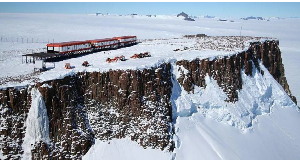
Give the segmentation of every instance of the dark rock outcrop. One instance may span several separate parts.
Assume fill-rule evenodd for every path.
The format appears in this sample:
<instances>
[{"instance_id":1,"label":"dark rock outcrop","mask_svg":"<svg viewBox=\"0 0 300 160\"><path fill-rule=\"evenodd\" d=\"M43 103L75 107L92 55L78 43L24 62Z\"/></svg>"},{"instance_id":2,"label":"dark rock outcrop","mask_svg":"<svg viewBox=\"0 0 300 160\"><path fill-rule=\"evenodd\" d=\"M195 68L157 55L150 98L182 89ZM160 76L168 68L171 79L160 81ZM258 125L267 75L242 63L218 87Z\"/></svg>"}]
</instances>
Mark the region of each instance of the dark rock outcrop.
<instances>
[{"instance_id":1,"label":"dark rock outcrop","mask_svg":"<svg viewBox=\"0 0 300 160\"><path fill-rule=\"evenodd\" d=\"M249 16L251 17L241 18L243 20L255 20L253 19L260 20L264 20L264 18L262 17L257 17Z\"/></svg>"},{"instance_id":2,"label":"dark rock outcrop","mask_svg":"<svg viewBox=\"0 0 300 160\"><path fill-rule=\"evenodd\" d=\"M266 41L263 43L258 42L252 43L247 51L228 57L216 58L211 61L207 59L202 60L196 59L192 61L188 61L184 60L175 62L177 65L182 66L190 72L186 74L181 70L181 77L177 80L184 88L187 92L193 92L194 88L194 85L201 87L206 87L205 79L206 74L212 77L216 80L218 84L228 96L228 101L233 102L238 101L238 96L237 91L242 89L241 71L244 70L247 75L252 76L254 68L257 68L263 75L263 71L260 70L259 63L261 61L263 65L267 68L270 73L278 83L282 86L285 91L291 98L297 104L296 98L291 94L284 72L284 68L281 57L281 52L278 46L280 41L271 41Z\"/></svg>"},{"instance_id":3,"label":"dark rock outcrop","mask_svg":"<svg viewBox=\"0 0 300 160\"><path fill-rule=\"evenodd\" d=\"M170 64L164 64L159 67L155 68L140 70L116 70L102 73L94 72L80 73L60 79L39 83L32 87L37 88L41 94L45 103L49 120L49 131L50 145L42 141L34 143L32 151L31 158L46 159L73 159L79 158L86 153L93 144L95 138L102 140L108 140L114 138L123 138L126 136L137 142L142 146L155 148L173 150L173 144L171 138L171 129L172 109L170 101L170 96L172 91L171 72L171 68ZM19 159L23 152L22 144L24 140L25 126L24 124L31 104L30 89L25 88L20 90L10 89L2 90L0 96L2 118L1 123L1 133L4 137L3 143L0 143L3 155L7 155L7 159L14 158Z\"/></svg>"},{"instance_id":4,"label":"dark rock outcrop","mask_svg":"<svg viewBox=\"0 0 300 160\"><path fill-rule=\"evenodd\" d=\"M177 15L177 17L182 16L184 17L184 20L189 21L195 21L193 18L189 17L186 13L182 12L181 13Z\"/></svg>"},{"instance_id":5,"label":"dark rock outcrop","mask_svg":"<svg viewBox=\"0 0 300 160\"><path fill-rule=\"evenodd\" d=\"M89 125L88 115L85 107L84 106L83 91L82 93L81 87L76 77L65 77L64 79L58 80L53 80L48 82L44 82L44 84L48 84L43 86L39 82L35 87L39 90L44 100L47 110L49 121L49 137L51 141L51 144L46 144L42 142L35 144L32 154L33 157L41 159L50 158L58 159L61 157L69 159L79 158L87 152L94 142L94 135L92 130ZM48 145L48 149L44 147ZM65 152L61 152L62 149Z\"/></svg>"},{"instance_id":6,"label":"dark rock outcrop","mask_svg":"<svg viewBox=\"0 0 300 160\"><path fill-rule=\"evenodd\" d=\"M187 18L184 18L184 20L189 21L195 21L195 19L189 17L185 17Z\"/></svg>"},{"instance_id":7,"label":"dark rock outcrop","mask_svg":"<svg viewBox=\"0 0 300 160\"><path fill-rule=\"evenodd\" d=\"M7 90L1 90L0 93L0 148L2 151L3 156L6 156L6 159L19 159L23 153L22 145L25 134L26 129L24 124L27 117L28 112L31 105L31 95L28 88L19 89L9 88L5 89Z\"/></svg>"},{"instance_id":8,"label":"dark rock outcrop","mask_svg":"<svg viewBox=\"0 0 300 160\"><path fill-rule=\"evenodd\" d=\"M90 120L90 124L95 133L95 137L102 140L114 138L123 138L126 136L130 135L131 139L137 142L144 147L149 147L163 149L170 147L170 134L169 132L172 115L172 108L170 102L170 96L172 91L171 74L170 70L171 68L170 64L164 64L157 68L138 70L132 70L122 71L124 70L111 71L104 73L84 73L79 76L84 84L82 85L85 91L84 98L86 103L85 105L90 115L94 118Z\"/></svg>"},{"instance_id":9,"label":"dark rock outcrop","mask_svg":"<svg viewBox=\"0 0 300 160\"><path fill-rule=\"evenodd\" d=\"M182 16L186 18L189 16L185 13L183 12L182 12L181 13L177 15L177 17Z\"/></svg>"}]
</instances>

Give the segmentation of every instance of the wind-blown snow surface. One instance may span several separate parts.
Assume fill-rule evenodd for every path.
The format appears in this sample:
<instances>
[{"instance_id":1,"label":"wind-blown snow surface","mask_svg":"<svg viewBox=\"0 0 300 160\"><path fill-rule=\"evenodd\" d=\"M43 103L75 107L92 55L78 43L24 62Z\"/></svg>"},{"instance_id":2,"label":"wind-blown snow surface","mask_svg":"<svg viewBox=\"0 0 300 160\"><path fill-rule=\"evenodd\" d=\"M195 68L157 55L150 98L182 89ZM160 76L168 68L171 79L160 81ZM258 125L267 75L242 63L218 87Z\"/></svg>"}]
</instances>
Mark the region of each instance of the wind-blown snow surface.
<instances>
[{"instance_id":1,"label":"wind-blown snow surface","mask_svg":"<svg viewBox=\"0 0 300 160\"><path fill-rule=\"evenodd\" d=\"M253 78L242 73L243 89L239 91L239 101L232 103L224 102L226 95L213 79L207 76L206 81L207 87L203 89L196 86L194 94L187 94L179 85L177 81L173 78L173 86L172 101L175 130L174 140L176 141L176 147L173 154L158 150L144 149L128 139L113 140L109 142L101 142L97 140L95 144L83 158L124 159L142 159L146 158L153 159L230 159L296 159L300 157L300 125L300 115L296 106L285 93L281 87L271 76L265 68L261 66L264 71L264 77L254 70ZM261 21L251 20L247 21L236 19L232 22L221 22L216 19L200 18L193 22L185 21L175 16L144 17L140 16L111 16L69 15L35 14L0 14L0 36L6 38L18 38L18 42L0 42L0 77L14 77L22 74L31 75L33 68L33 64L21 64L21 54L42 50L46 43L20 43L20 38L37 40L41 39L58 42L102 38L126 35L135 35L140 39L168 39L181 37L182 35L203 33L212 36L239 36L242 27L242 35L261 37L274 37L279 39L287 79L293 95L300 100L300 87L298 83L300 76L298 69L300 67L299 58L300 35L299 31L300 25L300 19L272 19L268 21ZM134 46L104 53L97 53L56 63L55 68L37 76L44 81L53 78L62 78L67 75L73 74L79 71L103 71L121 68L136 69L155 66L165 62L173 62L180 59L191 59L196 57L205 58L235 54L238 50L228 52L207 50L197 51L181 51L176 54L169 53L178 48L182 50L184 46L193 47L194 40L188 40L178 43L176 39L172 39L171 42L162 40L144 43ZM123 54L127 57L133 54L146 51L150 51L153 57L142 60L129 60L125 62L108 64L104 62L107 57L112 57ZM29 146L39 137L43 137L47 141L47 132L41 136L31 134L27 129L23 147ZM36 106L43 107L39 92L34 91L33 102L37 104L31 107L30 114L36 111ZM79 65L86 59L93 65L89 69ZM76 68L67 71L62 68L67 61ZM34 114L26 121L38 122L38 114ZM173 63L173 70L174 78L178 77L177 68ZM156 47L146 47L146 45L156 43ZM12 84L15 85L24 85L30 82L23 82L23 84ZM32 130L38 131L40 127L36 127ZM26 122L27 127L31 126Z\"/></svg>"}]
</instances>

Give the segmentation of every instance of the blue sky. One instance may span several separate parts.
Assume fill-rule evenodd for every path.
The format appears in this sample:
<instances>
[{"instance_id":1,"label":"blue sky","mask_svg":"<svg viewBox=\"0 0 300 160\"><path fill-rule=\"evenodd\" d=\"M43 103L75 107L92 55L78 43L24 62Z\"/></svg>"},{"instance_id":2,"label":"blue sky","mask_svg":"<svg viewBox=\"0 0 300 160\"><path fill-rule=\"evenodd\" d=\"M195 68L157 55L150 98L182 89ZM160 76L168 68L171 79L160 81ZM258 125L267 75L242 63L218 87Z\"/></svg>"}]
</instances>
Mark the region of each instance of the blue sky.
<instances>
[{"instance_id":1,"label":"blue sky","mask_svg":"<svg viewBox=\"0 0 300 160\"><path fill-rule=\"evenodd\" d=\"M141 3L135 2L91 2L87 3L79 2L67 2L63 3L57 2L52 3L40 2L29 2L25 3L19 2L0 2L0 13L58 13L81 14L86 14L100 12L100 13L121 14L129 14L133 13L146 15L147 14L157 14L172 15L177 14L183 11L190 15L208 15L224 17L237 17L258 16L269 17L273 16L284 17L300 17L300 2L284 3L273 2L259 3L234 2L230 3L222 2L193 2L189 3L183 2L167 2L163 3L155 2L146 3L146 2Z\"/></svg>"}]
</instances>

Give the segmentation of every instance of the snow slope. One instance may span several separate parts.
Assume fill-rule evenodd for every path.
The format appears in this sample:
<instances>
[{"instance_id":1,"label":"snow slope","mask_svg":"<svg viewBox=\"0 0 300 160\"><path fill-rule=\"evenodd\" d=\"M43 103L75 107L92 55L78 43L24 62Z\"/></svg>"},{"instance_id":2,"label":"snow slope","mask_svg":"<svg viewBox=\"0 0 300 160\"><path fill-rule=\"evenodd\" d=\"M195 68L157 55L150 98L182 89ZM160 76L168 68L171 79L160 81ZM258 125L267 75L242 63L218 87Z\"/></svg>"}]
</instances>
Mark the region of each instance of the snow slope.
<instances>
[{"instance_id":1,"label":"snow slope","mask_svg":"<svg viewBox=\"0 0 300 160\"><path fill-rule=\"evenodd\" d=\"M182 88L174 88L182 93L178 96L173 94L173 99L178 115L176 119L175 129L178 139L176 142L176 159L249 159L298 159L300 155L299 150L300 141L299 137L300 127L296 124L300 119L299 109L290 99L285 93L282 88L273 78L261 64L261 67L265 73L263 77L258 71L254 71L253 77L250 77L243 73L242 77L243 83L243 88L239 92L239 100L235 103L230 103L224 102L226 95L219 87L216 81L207 76L206 79L207 86L205 89L196 87L194 94L188 94ZM181 86L173 85L177 87Z\"/></svg>"},{"instance_id":2,"label":"snow slope","mask_svg":"<svg viewBox=\"0 0 300 160\"><path fill-rule=\"evenodd\" d=\"M299 112L295 111L295 107L288 107L284 108L276 106L272 110L272 115L258 117L257 121L252 130L247 130L244 134L237 129L209 118L204 117L201 113L196 113L189 117L181 117L177 119L178 122L176 132L180 140L178 145L179 149L176 149L176 159L180 160L183 159L192 160L220 159L237 160L241 159L245 160L260 159L279 159L277 160L286 159L295 160L299 159L300 154L299 151L299 132L300 128L297 123L300 119Z\"/></svg>"},{"instance_id":3,"label":"snow slope","mask_svg":"<svg viewBox=\"0 0 300 160\"><path fill-rule=\"evenodd\" d=\"M96 140L95 143L89 151L83 158L83 160L96 160L101 159L118 160L123 159L134 160L138 160L142 159L145 160L162 159L160 160L166 159L170 159L172 153L166 151L162 151L149 148L148 149L144 149L139 145L135 142L131 141L129 137L124 139L114 139L109 141L103 142L99 140Z\"/></svg>"},{"instance_id":4,"label":"snow slope","mask_svg":"<svg viewBox=\"0 0 300 160\"><path fill-rule=\"evenodd\" d=\"M300 121L299 110L265 68L261 66L264 71L264 77L254 70L253 78L242 74L243 89L239 91L239 101L232 103L224 102L226 95L213 79L207 76L206 80L207 88L195 88L194 94L188 94L180 87L177 81L173 79L172 103L174 114L175 135L176 147L173 153L158 150L144 149L128 139L113 140L105 142L97 141L83 159L97 159L101 157L107 159L186 159L298 159L300 155L299 149L300 145L300 126L296 124ZM171 16L144 17L140 16L118 16L114 15L106 16L78 15L28 14L7 14L1 13L0 18L1 23L0 30L0 35L5 38L44 39L44 41L54 40L56 42L102 38L123 35L135 35L140 39L160 39L153 41L147 41L131 47L100 53L96 53L74 59L57 62L55 68L36 76L40 80L46 80L63 77L81 71L106 71L110 69L137 69L155 66L165 62L174 62L175 60L214 57L235 54L245 48L240 48L230 51L213 51L209 49L196 50L194 46L197 42L190 39L174 39L186 34L193 34L204 33L211 36L239 36L242 26L242 35L262 37L274 37L279 39L287 79L292 93L299 101L300 97L300 89L298 83L300 76L298 69L300 38L298 30L300 26L300 19L276 19L269 21L247 21L236 19L232 22L221 22L216 19L197 18L195 22L190 22ZM45 43L23 43L15 42L0 42L0 78L32 74L33 64L21 64L21 55L35 50L40 51L45 47ZM31 134L30 130L26 130L24 148L37 139L43 139L47 141L47 131L40 132L42 126L34 126L29 124L48 123L39 112L43 110L39 95L36 91L33 95L33 105L29 111L31 116L26 124L40 135ZM152 57L139 60L130 60L120 63L114 63L108 64L104 62L106 58L124 54L127 58L133 54L150 50ZM66 70L62 67L67 61L76 67L71 70ZM32 83L32 81L26 81L1 86L1 87L21 85ZM93 65L88 68L82 67L81 63L86 59ZM178 77L174 63L173 70L174 78ZM179 47L180 52L172 52ZM184 47L193 48L185 50Z\"/></svg>"}]
</instances>

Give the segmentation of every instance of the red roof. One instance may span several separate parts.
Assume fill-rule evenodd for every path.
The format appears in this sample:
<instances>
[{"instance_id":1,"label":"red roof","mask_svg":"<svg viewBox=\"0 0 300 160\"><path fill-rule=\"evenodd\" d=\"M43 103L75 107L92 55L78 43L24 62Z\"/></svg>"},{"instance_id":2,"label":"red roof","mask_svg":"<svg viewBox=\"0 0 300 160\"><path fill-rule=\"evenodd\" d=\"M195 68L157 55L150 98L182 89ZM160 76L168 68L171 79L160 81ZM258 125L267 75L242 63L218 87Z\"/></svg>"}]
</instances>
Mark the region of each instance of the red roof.
<instances>
[{"instance_id":1,"label":"red roof","mask_svg":"<svg viewBox=\"0 0 300 160\"><path fill-rule=\"evenodd\" d=\"M46 45L49 47L59 47L68 46L77 45L89 43L89 41L70 41L72 42L68 42L54 43L50 43Z\"/></svg>"},{"instance_id":2,"label":"red roof","mask_svg":"<svg viewBox=\"0 0 300 160\"><path fill-rule=\"evenodd\" d=\"M123 36L119 37L115 37L111 38L99 39L92 40L82 41L74 41L68 42L54 43L50 43L46 45L49 47L59 47L68 46L77 45L89 43L101 42L110 41L117 39L119 39L117 40L121 39L136 38L136 36Z\"/></svg>"},{"instance_id":3,"label":"red roof","mask_svg":"<svg viewBox=\"0 0 300 160\"><path fill-rule=\"evenodd\" d=\"M122 36L120 37L114 37L114 39L125 39L132 38L136 38L136 36Z\"/></svg>"},{"instance_id":4,"label":"red roof","mask_svg":"<svg viewBox=\"0 0 300 160\"><path fill-rule=\"evenodd\" d=\"M88 41L92 43L99 42L115 41L114 40L116 39L112 38L104 38L106 39L101 39L87 40Z\"/></svg>"}]
</instances>

